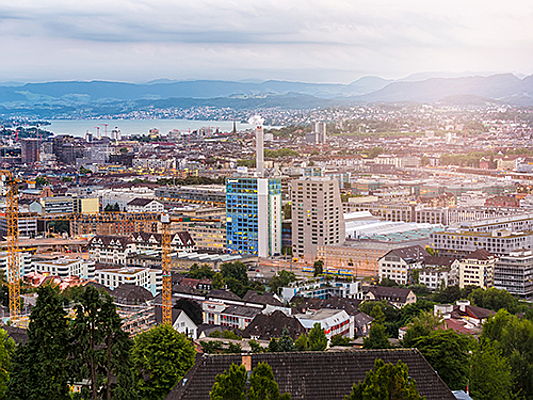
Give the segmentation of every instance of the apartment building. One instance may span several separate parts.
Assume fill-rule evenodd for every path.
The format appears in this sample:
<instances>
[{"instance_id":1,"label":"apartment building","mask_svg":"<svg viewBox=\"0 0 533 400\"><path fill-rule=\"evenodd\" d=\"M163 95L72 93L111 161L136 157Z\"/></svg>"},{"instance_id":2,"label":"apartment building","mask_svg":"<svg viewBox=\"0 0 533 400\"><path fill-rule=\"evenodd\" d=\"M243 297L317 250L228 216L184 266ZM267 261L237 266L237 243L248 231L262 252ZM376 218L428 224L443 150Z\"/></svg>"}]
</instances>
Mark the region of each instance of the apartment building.
<instances>
[{"instance_id":1,"label":"apartment building","mask_svg":"<svg viewBox=\"0 0 533 400\"><path fill-rule=\"evenodd\" d=\"M428 254L422 247L417 245L393 250L390 251L378 260L378 273L380 280L387 278L393 280L398 284L405 285L411 283L411 272L422 268L424 264L424 259Z\"/></svg>"},{"instance_id":2,"label":"apartment building","mask_svg":"<svg viewBox=\"0 0 533 400\"><path fill-rule=\"evenodd\" d=\"M300 314L295 314L294 317L308 330L312 329L315 324L318 323L324 331L327 338L330 339L334 336L340 335L353 338L355 329L354 317L349 315L345 310L329 309L320 309L318 310L307 310L307 312Z\"/></svg>"},{"instance_id":3,"label":"apartment building","mask_svg":"<svg viewBox=\"0 0 533 400\"><path fill-rule=\"evenodd\" d=\"M126 258L134 251L134 247L129 238L124 236L98 235L90 240L88 247L89 253L92 259L99 263L114 264L126 264Z\"/></svg>"},{"instance_id":4,"label":"apartment building","mask_svg":"<svg viewBox=\"0 0 533 400\"><path fill-rule=\"evenodd\" d=\"M494 274L496 263L498 262L498 258L489 252L483 249L479 249L469 254L458 263L458 279L459 287L463 288L467 286L475 286L483 288L489 288L494 286Z\"/></svg>"},{"instance_id":5,"label":"apartment building","mask_svg":"<svg viewBox=\"0 0 533 400\"><path fill-rule=\"evenodd\" d=\"M290 183L292 196L292 246L293 256L311 261L317 258L319 246L336 245L343 245L345 236L345 228L338 180L324 177L308 177L294 180Z\"/></svg>"},{"instance_id":6,"label":"apartment building","mask_svg":"<svg viewBox=\"0 0 533 400\"><path fill-rule=\"evenodd\" d=\"M162 203L154 199L136 198L127 203L126 208L126 212L137 213L151 212L155 213L164 211L164 207Z\"/></svg>"}]
</instances>

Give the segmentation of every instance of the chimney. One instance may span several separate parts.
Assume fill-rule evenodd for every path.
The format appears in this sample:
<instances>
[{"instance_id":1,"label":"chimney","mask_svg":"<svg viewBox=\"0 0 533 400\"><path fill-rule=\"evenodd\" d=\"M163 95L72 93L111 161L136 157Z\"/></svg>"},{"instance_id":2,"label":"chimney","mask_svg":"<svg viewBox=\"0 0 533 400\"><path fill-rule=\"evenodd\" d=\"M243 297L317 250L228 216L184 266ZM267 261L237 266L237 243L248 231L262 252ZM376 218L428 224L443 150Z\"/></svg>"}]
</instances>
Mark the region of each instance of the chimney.
<instances>
[{"instance_id":1,"label":"chimney","mask_svg":"<svg viewBox=\"0 0 533 400\"><path fill-rule=\"evenodd\" d=\"M241 356L242 360L242 364L245 368L247 372L250 372L252 369L252 355L247 353L242 353Z\"/></svg>"},{"instance_id":2,"label":"chimney","mask_svg":"<svg viewBox=\"0 0 533 400\"><path fill-rule=\"evenodd\" d=\"M256 171L258 177L264 177L264 134L262 125L257 125L255 130L256 136Z\"/></svg>"}]
</instances>

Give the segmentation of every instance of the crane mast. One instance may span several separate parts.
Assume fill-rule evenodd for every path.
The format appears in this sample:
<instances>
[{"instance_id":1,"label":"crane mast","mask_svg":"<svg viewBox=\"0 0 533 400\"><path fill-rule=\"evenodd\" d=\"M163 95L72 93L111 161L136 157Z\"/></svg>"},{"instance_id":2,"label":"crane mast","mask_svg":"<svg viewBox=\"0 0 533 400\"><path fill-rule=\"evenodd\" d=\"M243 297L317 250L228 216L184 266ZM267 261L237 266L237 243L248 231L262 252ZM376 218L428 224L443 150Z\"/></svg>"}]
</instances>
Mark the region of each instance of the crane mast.
<instances>
[{"instance_id":1,"label":"crane mast","mask_svg":"<svg viewBox=\"0 0 533 400\"><path fill-rule=\"evenodd\" d=\"M161 237L162 248L162 323L168 325L172 325L172 288L171 267L172 263L171 258L171 245L170 222L169 214L164 214L161 216L162 228L162 239Z\"/></svg>"}]
</instances>

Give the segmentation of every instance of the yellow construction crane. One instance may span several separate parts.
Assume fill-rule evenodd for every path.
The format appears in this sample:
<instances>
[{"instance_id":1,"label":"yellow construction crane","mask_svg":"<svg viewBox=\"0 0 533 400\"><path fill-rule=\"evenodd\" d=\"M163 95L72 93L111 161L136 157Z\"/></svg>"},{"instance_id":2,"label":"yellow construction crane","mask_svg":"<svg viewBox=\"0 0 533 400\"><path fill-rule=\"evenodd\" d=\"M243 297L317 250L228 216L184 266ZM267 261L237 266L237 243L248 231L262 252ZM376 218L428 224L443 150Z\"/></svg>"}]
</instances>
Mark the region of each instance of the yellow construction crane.
<instances>
[{"instance_id":1,"label":"yellow construction crane","mask_svg":"<svg viewBox=\"0 0 533 400\"><path fill-rule=\"evenodd\" d=\"M82 220L97 222L114 222L118 223L129 222L161 222L162 226L161 248L163 285L162 286L162 323L172 325L172 281L171 272L172 268L171 249L171 240L172 236L170 230L171 222L178 222L180 219L172 219L168 214L150 213L103 212L104 213L82 214L72 213L44 215L37 218L47 220L79 221ZM13 259L13 266L10 261L10 270L17 271L10 275L16 278L16 285L14 280L12 286L10 283L10 309L13 302L13 307L10 311L12 316L19 316L20 304L20 275L18 265L18 259L16 255L16 249L18 238L18 220L15 224L8 221L8 226L17 226L16 235L12 236L14 241L8 241L8 251L10 255L9 261ZM16 192L9 192L14 193L13 197L16 204L17 201ZM16 218L18 217L18 210L17 208ZM14 247L10 247L12 242ZM11 254L15 255L11 259Z\"/></svg>"},{"instance_id":2,"label":"yellow construction crane","mask_svg":"<svg viewBox=\"0 0 533 400\"><path fill-rule=\"evenodd\" d=\"M9 302L10 316L12 320L17 320L20 316L20 274L18 250L19 227L18 220L19 211L18 206L18 182L11 171L7 170L0 170L0 174L6 187L6 196L5 194L6 206L7 244L7 275L9 294Z\"/></svg>"}]
</instances>

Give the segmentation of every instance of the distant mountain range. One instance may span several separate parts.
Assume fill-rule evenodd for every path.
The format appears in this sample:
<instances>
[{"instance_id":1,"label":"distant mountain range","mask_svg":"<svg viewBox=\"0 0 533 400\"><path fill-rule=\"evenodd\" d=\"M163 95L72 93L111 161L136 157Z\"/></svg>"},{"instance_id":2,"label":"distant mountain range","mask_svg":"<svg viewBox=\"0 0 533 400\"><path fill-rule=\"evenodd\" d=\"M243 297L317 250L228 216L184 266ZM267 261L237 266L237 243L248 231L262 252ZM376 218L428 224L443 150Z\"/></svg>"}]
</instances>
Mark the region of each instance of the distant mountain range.
<instances>
[{"instance_id":1,"label":"distant mountain range","mask_svg":"<svg viewBox=\"0 0 533 400\"><path fill-rule=\"evenodd\" d=\"M349 84L314 83L272 80L262 82L205 80L175 81L163 79L142 84L106 81L69 81L17 84L12 83L0 84L0 114L23 113L24 110L53 115L54 110L65 112L85 107L100 113L151 106L159 107L182 107L207 105L238 108L280 107L285 108L300 108L382 102L454 103L456 98L458 104L488 102L495 102L526 106L533 105L533 75L521 79L512 74L502 74L487 76L455 77L432 77L424 79L428 74L414 74L404 79L395 81L371 76L361 78Z\"/></svg>"}]
</instances>

